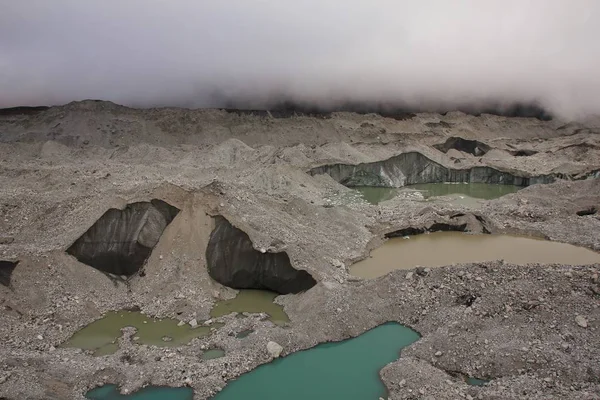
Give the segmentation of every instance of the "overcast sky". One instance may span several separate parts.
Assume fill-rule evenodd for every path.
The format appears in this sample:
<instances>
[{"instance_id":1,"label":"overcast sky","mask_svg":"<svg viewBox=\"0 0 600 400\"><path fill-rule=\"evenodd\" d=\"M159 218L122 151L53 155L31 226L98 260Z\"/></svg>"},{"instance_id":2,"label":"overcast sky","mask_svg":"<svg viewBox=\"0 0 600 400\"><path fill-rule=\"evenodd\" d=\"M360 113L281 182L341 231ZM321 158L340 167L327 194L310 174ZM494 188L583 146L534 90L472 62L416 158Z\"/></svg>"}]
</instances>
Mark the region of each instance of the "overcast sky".
<instances>
[{"instance_id":1,"label":"overcast sky","mask_svg":"<svg viewBox=\"0 0 600 400\"><path fill-rule=\"evenodd\" d=\"M183 105L188 106L217 106L225 98L242 99L257 107L282 97L321 104L345 100L402 102L410 104L458 104L490 99L508 102L535 100L556 113L572 116L600 112L600 0L585 0L269 0L0 0L0 106L60 104L80 99L102 99L133 106Z\"/></svg>"}]
</instances>

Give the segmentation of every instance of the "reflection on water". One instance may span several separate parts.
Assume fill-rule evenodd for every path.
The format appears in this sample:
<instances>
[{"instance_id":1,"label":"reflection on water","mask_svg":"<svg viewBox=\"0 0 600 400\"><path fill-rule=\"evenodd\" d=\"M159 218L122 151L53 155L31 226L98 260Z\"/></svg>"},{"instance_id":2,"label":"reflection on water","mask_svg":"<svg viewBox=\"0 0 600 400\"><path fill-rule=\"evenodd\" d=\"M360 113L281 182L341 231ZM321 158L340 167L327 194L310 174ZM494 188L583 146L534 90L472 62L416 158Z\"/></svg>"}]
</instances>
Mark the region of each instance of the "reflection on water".
<instances>
[{"instance_id":1,"label":"reflection on water","mask_svg":"<svg viewBox=\"0 0 600 400\"><path fill-rule=\"evenodd\" d=\"M389 239L380 247L372 251L369 258L353 264L350 268L350 274L365 278L374 278L385 274L395 269L410 269L417 266L430 267L437 267L457 263L463 263L489 261L501 259L514 264L540 263L575 264L587 264L600 263L600 254L588 249L567 244L525 237L505 235L473 235L457 232L434 232L436 233L418 235L405 239L400 237Z\"/></svg>"}]
</instances>

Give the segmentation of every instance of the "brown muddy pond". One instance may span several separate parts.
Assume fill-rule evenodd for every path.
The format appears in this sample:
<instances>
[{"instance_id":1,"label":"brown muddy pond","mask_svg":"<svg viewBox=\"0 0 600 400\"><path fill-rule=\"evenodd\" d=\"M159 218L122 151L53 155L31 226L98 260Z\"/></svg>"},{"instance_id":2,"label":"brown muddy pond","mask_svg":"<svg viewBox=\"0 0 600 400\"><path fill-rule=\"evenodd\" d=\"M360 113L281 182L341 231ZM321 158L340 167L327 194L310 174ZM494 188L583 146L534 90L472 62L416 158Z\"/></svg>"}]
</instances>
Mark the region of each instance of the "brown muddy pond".
<instances>
[{"instance_id":1,"label":"brown muddy pond","mask_svg":"<svg viewBox=\"0 0 600 400\"><path fill-rule=\"evenodd\" d=\"M527 237L506 235L474 235L457 232L435 232L435 233L412 236L407 239L400 237L389 239L380 247L372 251L369 258L353 264L349 269L352 275L364 278L376 278L396 269L410 269L417 266L428 267L436 267L458 263L464 263L490 261L502 259L509 263L524 265L529 263L582 265L600 263L600 254L588 249L568 244Z\"/></svg>"}]
</instances>

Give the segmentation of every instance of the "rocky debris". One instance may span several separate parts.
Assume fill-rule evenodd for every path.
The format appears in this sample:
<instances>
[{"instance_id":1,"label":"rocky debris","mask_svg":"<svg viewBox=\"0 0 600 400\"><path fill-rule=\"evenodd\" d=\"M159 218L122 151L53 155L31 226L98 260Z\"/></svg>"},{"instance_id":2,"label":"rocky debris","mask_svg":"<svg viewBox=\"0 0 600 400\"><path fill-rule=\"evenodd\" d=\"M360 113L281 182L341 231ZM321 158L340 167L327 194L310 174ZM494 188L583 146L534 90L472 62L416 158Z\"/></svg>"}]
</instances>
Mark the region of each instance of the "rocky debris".
<instances>
[{"instance_id":1,"label":"rocky debris","mask_svg":"<svg viewBox=\"0 0 600 400\"><path fill-rule=\"evenodd\" d=\"M113 209L109 210L66 251L82 262L107 273L129 276L139 271L157 243L164 230L175 217L180 210L160 200L153 200L149 202L140 202L129 204L123 210Z\"/></svg>"},{"instance_id":2,"label":"rocky debris","mask_svg":"<svg viewBox=\"0 0 600 400\"><path fill-rule=\"evenodd\" d=\"M14 242L14 237L10 236L0 236L0 245L5 245L10 244Z\"/></svg>"},{"instance_id":3,"label":"rocky debris","mask_svg":"<svg viewBox=\"0 0 600 400\"><path fill-rule=\"evenodd\" d=\"M577 325L583 328L587 328L588 327L588 323L585 317L581 316L582 315L577 315L575 318L575 323L576 321Z\"/></svg>"},{"instance_id":4,"label":"rocky debris","mask_svg":"<svg viewBox=\"0 0 600 400\"><path fill-rule=\"evenodd\" d=\"M306 116L282 119L216 110L135 110L103 102L82 102L29 115L0 116L2 184L0 191L0 222L4 236L14 238L11 243L0 243L3 260L20 259L9 289L0 284L0 375L9 377L0 386L0 397L11 399L80 399L85 391L104 383L114 383L130 393L145 385L193 386L196 399L209 399L231 380L272 359L264 344L269 340L284 344L286 354L358 335L383 322L398 321L416 330L423 336L380 372L390 399L503 399L594 398L599 391L600 344L595 325L598 320L598 266L514 265L496 262L436 268L422 276L412 271L396 271L372 281L353 278L335 260L347 267L380 243L386 233L408 227L430 228L431 223L463 224L455 214L479 214L491 232L534 235L600 250L598 215L577 216L576 212L600 203L598 174L597 121L586 126L545 121L459 114L419 115L401 120L339 112L319 121ZM260 255L285 251L295 269L308 271L319 283L305 293L277 297L292 320L283 329L257 314L233 315L217 318L225 326L182 347L164 348L128 343L114 354L100 358L59 344L105 312L137 306L148 315L198 321L207 320L216 297L230 299L234 293L211 279L206 268L206 247L214 224L209 215L226 215L231 224L247 231ZM461 171L487 167L519 176L555 176L559 180L550 185L535 185L493 201L483 201L476 213L473 207L399 196L378 205L333 202L325 208L327 195L349 191L328 175L305 174L313 166L339 164L350 166L373 163L414 151L447 169ZM147 202L159 198L182 209L155 247L157 256L147 259L143 277L135 275L124 282L110 278L64 254L64 249L93 222L90 218L125 203ZM458 151L444 154L430 146L466 132L473 139L501 148L537 150L529 157L478 157ZM199 359L203 349L222 348L227 354L208 363ZM428 163L417 164L426 171L408 170L413 177L437 176ZM464 376L492 379L482 387L465 385ZM582 328L574 320L574 310L586 318L588 328ZM242 341L229 332L254 331ZM448 156L460 155L460 169ZM374 127L360 128L365 121Z\"/></svg>"},{"instance_id":5,"label":"rocky debris","mask_svg":"<svg viewBox=\"0 0 600 400\"><path fill-rule=\"evenodd\" d=\"M270 340L267 344L267 350L271 357L276 358L278 358L283 350L283 347L277 343Z\"/></svg>"},{"instance_id":6,"label":"rocky debris","mask_svg":"<svg viewBox=\"0 0 600 400\"><path fill-rule=\"evenodd\" d=\"M580 210L575 213L579 216L595 215L597 213L597 209L595 206L591 206L591 207L581 210Z\"/></svg>"}]
</instances>

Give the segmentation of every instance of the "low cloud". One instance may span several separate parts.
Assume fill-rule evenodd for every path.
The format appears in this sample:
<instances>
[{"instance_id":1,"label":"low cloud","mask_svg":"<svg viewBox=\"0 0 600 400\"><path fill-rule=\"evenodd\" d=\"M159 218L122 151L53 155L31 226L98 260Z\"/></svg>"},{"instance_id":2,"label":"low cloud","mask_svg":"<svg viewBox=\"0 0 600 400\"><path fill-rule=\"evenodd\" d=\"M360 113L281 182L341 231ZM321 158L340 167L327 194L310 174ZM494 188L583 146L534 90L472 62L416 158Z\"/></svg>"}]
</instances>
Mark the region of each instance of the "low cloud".
<instances>
[{"instance_id":1,"label":"low cloud","mask_svg":"<svg viewBox=\"0 0 600 400\"><path fill-rule=\"evenodd\" d=\"M0 1L0 107L59 104L88 98L108 100L131 106L165 106L267 108L288 103L331 110L350 104L372 107L402 107L407 109L440 111L469 108L510 107L516 104L537 105L567 119L600 113L600 2L593 0L504 0L422 1L350 0L260 1L130 0L121 2L66 0Z\"/></svg>"}]
</instances>

